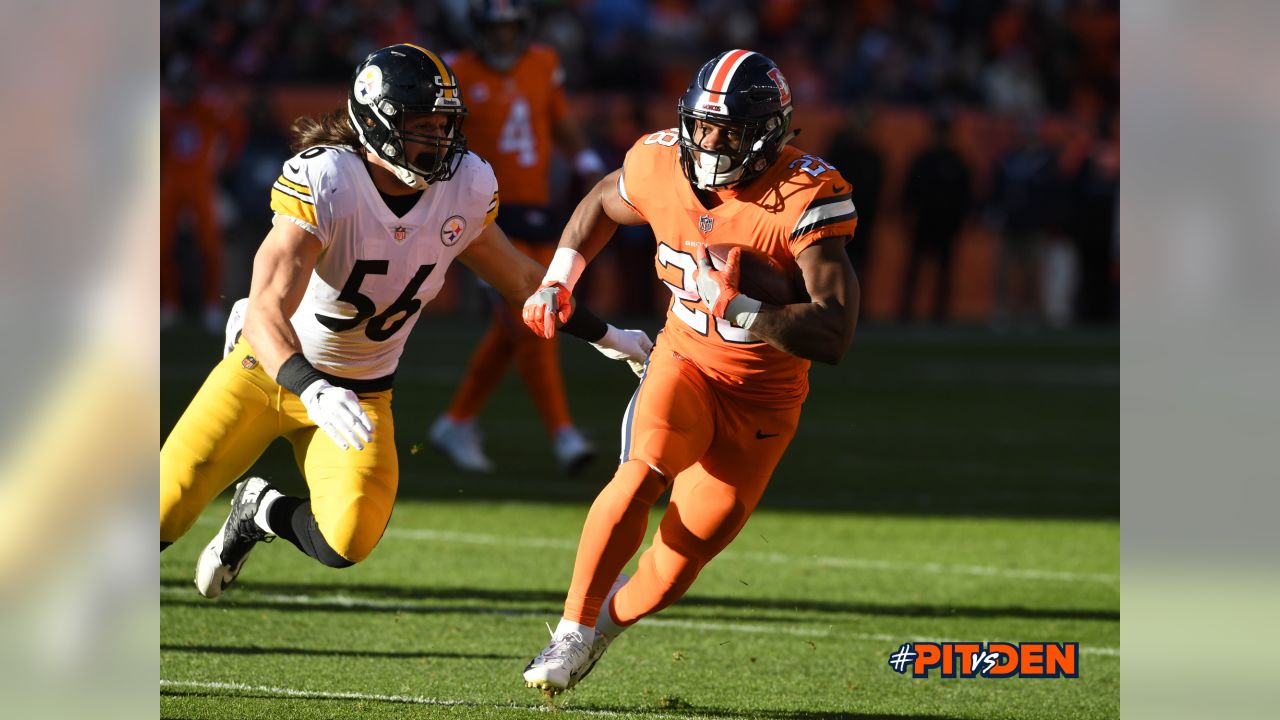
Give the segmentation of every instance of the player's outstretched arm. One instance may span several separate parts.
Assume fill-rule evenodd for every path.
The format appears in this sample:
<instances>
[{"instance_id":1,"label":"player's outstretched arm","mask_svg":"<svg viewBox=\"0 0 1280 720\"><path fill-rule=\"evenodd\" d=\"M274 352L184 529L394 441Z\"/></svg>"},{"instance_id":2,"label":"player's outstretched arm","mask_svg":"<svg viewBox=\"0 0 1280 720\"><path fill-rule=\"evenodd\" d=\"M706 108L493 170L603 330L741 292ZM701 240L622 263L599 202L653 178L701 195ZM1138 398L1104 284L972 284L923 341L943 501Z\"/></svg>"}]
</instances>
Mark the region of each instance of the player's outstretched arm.
<instances>
[{"instance_id":1,"label":"player's outstretched arm","mask_svg":"<svg viewBox=\"0 0 1280 720\"><path fill-rule=\"evenodd\" d=\"M643 331L619 329L605 323L583 306L575 310L568 288L542 281L546 269L513 247L503 231L495 223L488 226L458 258L512 303L524 303L523 318L532 331L544 338L552 338L558 326L566 332L589 342L601 352L612 359L626 360L638 375L653 344Z\"/></svg>"},{"instance_id":2,"label":"player's outstretched arm","mask_svg":"<svg viewBox=\"0 0 1280 720\"><path fill-rule=\"evenodd\" d=\"M712 313L748 330L758 338L784 351L806 359L832 364L838 364L853 339L859 305L860 291L856 276L844 248L847 237L832 237L819 240L801 252L797 259L811 302L778 306L761 303L738 293L736 271L732 262L722 272L712 269L709 258L701 259L698 280L701 294Z\"/></svg>"},{"instance_id":3,"label":"player's outstretched arm","mask_svg":"<svg viewBox=\"0 0 1280 720\"><path fill-rule=\"evenodd\" d=\"M579 253L587 263L608 243L619 225L632 225L647 224L647 219L623 200L617 186L623 169L618 169L605 176L593 186L577 205L562 233L558 248L572 250Z\"/></svg>"},{"instance_id":4,"label":"player's outstretched arm","mask_svg":"<svg viewBox=\"0 0 1280 720\"><path fill-rule=\"evenodd\" d=\"M622 198L618 186L622 171L618 169L603 178L579 202L564 230L558 247L537 291L524 303L524 318L527 325L537 334L545 338L553 337L557 321L562 324L568 322L571 312L571 297L577 282L588 263L611 238L619 224L642 224L648 221ZM567 326L565 331L582 336Z\"/></svg>"}]
</instances>

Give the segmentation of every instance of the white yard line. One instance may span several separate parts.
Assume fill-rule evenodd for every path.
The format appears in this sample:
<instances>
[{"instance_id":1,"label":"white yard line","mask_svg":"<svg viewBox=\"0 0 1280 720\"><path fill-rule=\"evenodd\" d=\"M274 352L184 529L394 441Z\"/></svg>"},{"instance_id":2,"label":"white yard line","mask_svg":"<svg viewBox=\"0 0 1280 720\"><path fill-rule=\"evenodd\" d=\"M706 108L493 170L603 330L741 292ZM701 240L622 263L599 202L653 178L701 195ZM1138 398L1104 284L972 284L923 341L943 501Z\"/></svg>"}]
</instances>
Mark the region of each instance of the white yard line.
<instances>
[{"instance_id":1,"label":"white yard line","mask_svg":"<svg viewBox=\"0 0 1280 720\"><path fill-rule=\"evenodd\" d=\"M915 562L816 555L806 556L777 553L725 550L718 558L775 564L795 565L898 572L919 572L933 574L950 574L1006 578L1010 579L1067 582L1087 582L1119 586L1120 579L1118 574L1088 573L1028 568L1002 568L994 566ZM417 528L391 528L386 531L386 537L401 540L504 547L548 549L576 551L577 540L565 538L529 537ZM197 523L201 525L219 525L224 521L210 516L204 516Z\"/></svg>"},{"instance_id":2,"label":"white yard line","mask_svg":"<svg viewBox=\"0 0 1280 720\"><path fill-rule=\"evenodd\" d=\"M828 627L820 628L777 624L761 625L666 619L656 617L643 620L643 627L662 628L703 632L721 632L802 637L828 637L840 640L848 640L899 643L910 640L939 642L938 638L915 634L900 635L853 633ZM407 603L402 601L359 598L339 594L292 595L246 591L244 602L263 602L282 605L325 605L393 611L398 610L412 612L424 608L423 604ZM451 610L460 614L473 614L542 617L544 612L457 607ZM1083 655L1119 656L1120 648L1082 646L1080 650ZM195 590L173 587L161 587L161 596L192 597Z\"/></svg>"},{"instance_id":3,"label":"white yard line","mask_svg":"<svg viewBox=\"0 0 1280 720\"><path fill-rule=\"evenodd\" d=\"M1067 582L1087 582L1119 585L1119 575L1034 569L1003 568L992 566L910 562L829 556L803 556L780 553L746 552L726 550L718 558L790 565L806 565L866 570L900 571L997 577L1024 580L1043 580ZM387 531L386 536L397 539L430 542L549 549L577 550L577 541L563 538L525 537L428 529L392 528Z\"/></svg>"},{"instance_id":4,"label":"white yard line","mask_svg":"<svg viewBox=\"0 0 1280 720\"><path fill-rule=\"evenodd\" d=\"M323 700L355 700L444 707L462 707L539 712L571 712L584 715L604 717L617 717L626 715L620 712L586 708L562 707L552 708L546 705L532 705L528 706L487 703L466 700L444 699L410 695L390 695L369 693L308 690L284 687L251 685L243 683L160 679L160 688L217 690L260 693L278 697ZM705 716L683 714L679 715L652 714L646 713L646 717L661 718L700 718Z\"/></svg>"}]
</instances>

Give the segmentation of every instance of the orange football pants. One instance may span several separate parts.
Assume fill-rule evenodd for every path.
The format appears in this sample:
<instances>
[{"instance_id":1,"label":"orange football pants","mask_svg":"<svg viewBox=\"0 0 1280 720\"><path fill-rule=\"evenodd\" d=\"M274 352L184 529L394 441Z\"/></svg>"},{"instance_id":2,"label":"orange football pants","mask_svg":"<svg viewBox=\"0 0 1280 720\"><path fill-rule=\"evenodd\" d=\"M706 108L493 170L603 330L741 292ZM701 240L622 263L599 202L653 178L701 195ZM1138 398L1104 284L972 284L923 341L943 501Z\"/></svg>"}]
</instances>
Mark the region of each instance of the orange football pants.
<instances>
[{"instance_id":1,"label":"orange football pants","mask_svg":"<svg viewBox=\"0 0 1280 720\"><path fill-rule=\"evenodd\" d=\"M798 426L801 405L780 409L762 406L722 392L693 363L669 350L660 335L644 375L623 419L621 462L614 476L593 503L583 529L563 617L593 627L611 584L643 543L651 507L669 487L672 495L651 546L641 555L637 572L613 598L609 609L615 622L625 626L667 607L684 595L703 567L735 538L756 506Z\"/></svg>"},{"instance_id":2,"label":"orange football pants","mask_svg":"<svg viewBox=\"0 0 1280 720\"><path fill-rule=\"evenodd\" d=\"M447 413L453 420L467 420L478 415L514 359L522 381L550 435L571 424L562 374L560 370L557 341L541 339L523 324L520 308L513 308L495 292L492 296L492 320L488 331L473 353L466 374L453 399ZM512 239L513 245L544 266L548 265L556 249L555 245L543 244L535 245Z\"/></svg>"}]
</instances>

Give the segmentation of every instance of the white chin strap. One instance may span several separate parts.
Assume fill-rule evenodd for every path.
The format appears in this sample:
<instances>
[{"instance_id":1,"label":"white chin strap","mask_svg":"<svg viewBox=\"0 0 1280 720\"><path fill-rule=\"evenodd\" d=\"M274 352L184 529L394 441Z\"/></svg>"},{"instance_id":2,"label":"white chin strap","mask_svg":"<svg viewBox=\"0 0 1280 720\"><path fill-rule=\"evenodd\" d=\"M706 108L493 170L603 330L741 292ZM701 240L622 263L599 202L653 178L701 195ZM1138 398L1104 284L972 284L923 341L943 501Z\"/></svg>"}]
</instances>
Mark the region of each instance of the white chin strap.
<instances>
[{"instance_id":1,"label":"white chin strap","mask_svg":"<svg viewBox=\"0 0 1280 720\"><path fill-rule=\"evenodd\" d=\"M429 185L421 176L405 168L394 165L392 165L395 175L403 182L411 188L420 190L425 188Z\"/></svg>"},{"instance_id":2,"label":"white chin strap","mask_svg":"<svg viewBox=\"0 0 1280 720\"><path fill-rule=\"evenodd\" d=\"M695 178L695 185L701 189L707 189L736 182L743 172L743 165L730 169L731 158L719 155L694 151L693 169Z\"/></svg>"}]
</instances>

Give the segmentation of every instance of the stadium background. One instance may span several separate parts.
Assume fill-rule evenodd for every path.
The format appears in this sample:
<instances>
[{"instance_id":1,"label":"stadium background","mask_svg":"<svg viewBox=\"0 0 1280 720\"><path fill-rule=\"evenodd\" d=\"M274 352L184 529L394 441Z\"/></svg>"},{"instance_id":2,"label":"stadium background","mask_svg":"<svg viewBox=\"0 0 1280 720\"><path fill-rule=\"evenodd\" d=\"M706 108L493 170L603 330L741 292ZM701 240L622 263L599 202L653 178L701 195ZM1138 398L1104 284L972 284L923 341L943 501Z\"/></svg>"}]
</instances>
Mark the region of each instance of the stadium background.
<instances>
[{"instance_id":1,"label":"stadium background","mask_svg":"<svg viewBox=\"0 0 1280 720\"><path fill-rule=\"evenodd\" d=\"M912 223L918 210L903 195L912 161L930 143L932 123L940 116L951 120L953 143L971 173L972 199L957 209L964 217L950 269L950 318L973 322L998 321L1001 216L1017 198L1000 188L1000 165L1032 135L1046 143L1053 170L1037 184L1030 222L1038 232L1045 317L1053 326L1118 321L1117 197L1118 187L1119 20L1117 3L1102 1L842 1L760 0L754 2L602 0L598 2L538 2L537 40L553 45L561 55L571 102L593 145L613 168L640 134L674 124L674 103L699 65L722 49L741 46L763 51L781 66L794 92L796 145L836 163L854 183L854 200L863 218L856 242L867 259L857 264L863 284L865 320L901 318ZM267 190L286 154L288 126L299 115L341 107L350 70L372 49L408 39L441 52L463 47L469 35L465 1L268 2L243 0L233 2L165 2L162 14L162 73L169 86L191 82L222 121L224 162L215 180L227 248L222 294L233 300L247 291L249 257L268 224ZM652 262L642 232L624 237L593 270L592 299L602 310L639 314L666 303L653 279L627 271ZM845 163L851 140L861 135L882 166L879 183ZM936 263L926 263L906 316L919 316L936 294ZM451 313L465 300L464 273L456 273L449 289L424 312ZM566 214L579 197L564 163L557 164L556 198ZM198 259L186 253L186 304L198 295ZM1015 296L1023 277L1008 280Z\"/></svg>"},{"instance_id":2,"label":"stadium background","mask_svg":"<svg viewBox=\"0 0 1280 720\"><path fill-rule=\"evenodd\" d=\"M800 147L827 156L836 138L860 121L885 170L877 203L854 202L875 220L863 273L865 308L854 345L841 367L816 367L801 429L757 513L729 556L711 564L687 599L662 615L699 631L660 626L633 632L567 705L643 717L688 713L714 717L1113 717L1119 708L1119 360L1115 206L1118 189L1118 20L1115 2L605 2L539 3L539 36L562 52L571 99L596 147L611 165L642 132L673 125L675 97L699 63L728 46L755 47L777 60L795 92ZM500 473L481 479L458 474L423 446L426 425L443 406L482 327L483 308L465 268L456 268L449 288L409 341L395 399L402 497L386 539L368 563L334 574L279 546L258 549L234 593L213 606L195 596L189 581L195 555L226 512L220 499L189 536L161 556L161 714L166 717L330 717L357 702L368 717L433 717L445 700L478 718L533 704L514 684L519 665L544 642L540 623L558 612L585 506L609 474L603 461L578 482L559 478L516 382L504 382L483 420ZM287 155L286 125L295 115L338 106L352 66L371 49L410 38L441 51L465 42L459 3L166 2L161 5L162 79L194 80L231 140L216 178L226 253L222 293L228 303L245 292L252 253L269 223L266 190ZM903 200L908 170L938 117L950 118L974 184L953 261L950 323L903 324L901 296L915 210ZM887 669L886 654L909 639L1078 640L1088 649L1081 681L909 681ZM996 310L1004 197L997 191L1001 164L1032 134L1047 140L1053 169L1034 212L1053 312L1012 326ZM200 264L184 229L178 249L188 321L161 335L161 423L166 434L216 358L220 340L199 329ZM644 235L620 236L587 282L600 312L657 330L660 304ZM616 423L634 381L580 343L563 344L574 412L607 454L616 449ZM254 470L296 492L304 490L286 448L277 443ZM935 285L927 271L908 315L924 320ZM790 680L779 685L745 680L772 660ZM578 190L561 164L558 197L571 204Z\"/></svg>"}]
</instances>

